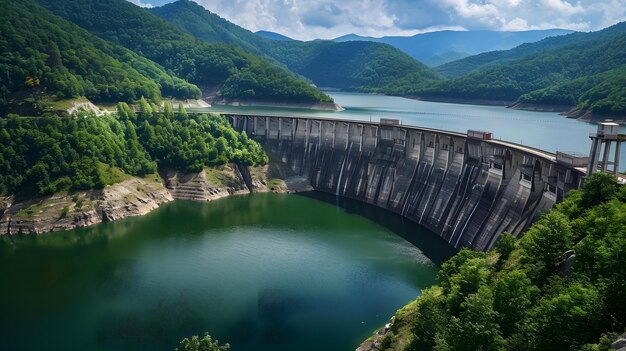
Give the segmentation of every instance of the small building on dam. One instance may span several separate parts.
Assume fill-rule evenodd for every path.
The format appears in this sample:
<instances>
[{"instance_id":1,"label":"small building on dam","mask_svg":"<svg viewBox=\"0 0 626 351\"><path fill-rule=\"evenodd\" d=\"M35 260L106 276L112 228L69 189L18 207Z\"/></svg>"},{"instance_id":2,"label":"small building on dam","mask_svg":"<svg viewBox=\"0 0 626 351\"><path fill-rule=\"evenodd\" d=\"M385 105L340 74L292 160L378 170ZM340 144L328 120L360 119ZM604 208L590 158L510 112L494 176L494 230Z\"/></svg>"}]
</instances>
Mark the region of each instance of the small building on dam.
<instances>
[{"instance_id":1,"label":"small building on dam","mask_svg":"<svg viewBox=\"0 0 626 351\"><path fill-rule=\"evenodd\" d=\"M352 198L390 210L420 224L434 232L456 248L469 247L480 250L487 250L494 246L502 232L509 232L519 236L535 218L561 200L567 191L580 186L586 174L587 157L560 153L554 154L522 145L492 139L490 133L478 131L460 133L402 125L396 120L382 120L378 123L359 121L298 117L226 114L235 128L260 141L268 153L286 163L296 174L306 177L316 190Z\"/></svg>"}]
</instances>

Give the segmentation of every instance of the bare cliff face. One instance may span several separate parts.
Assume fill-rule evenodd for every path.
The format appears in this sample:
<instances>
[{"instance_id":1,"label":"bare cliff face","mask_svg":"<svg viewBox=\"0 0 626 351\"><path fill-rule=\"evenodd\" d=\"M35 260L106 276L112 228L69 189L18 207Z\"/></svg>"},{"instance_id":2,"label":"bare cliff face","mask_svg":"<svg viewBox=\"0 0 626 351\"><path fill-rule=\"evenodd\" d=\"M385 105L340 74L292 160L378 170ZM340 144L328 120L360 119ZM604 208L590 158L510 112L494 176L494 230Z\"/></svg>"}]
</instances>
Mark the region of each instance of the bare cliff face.
<instances>
[{"instance_id":1,"label":"bare cliff face","mask_svg":"<svg viewBox=\"0 0 626 351\"><path fill-rule=\"evenodd\" d=\"M137 178L133 177L120 183L108 186L101 190L93 190L80 192L59 194L11 204L3 214L0 223L0 234L38 234L71 229L77 227L87 226L106 221L110 221L122 218L146 214L156 208L161 204L174 200L171 195L162 185L159 179Z\"/></svg>"},{"instance_id":2,"label":"bare cliff face","mask_svg":"<svg viewBox=\"0 0 626 351\"><path fill-rule=\"evenodd\" d=\"M248 168L230 164L206 169L198 173L185 173L174 171L163 171L161 176L151 175L144 178L131 177L123 182L108 186L103 189L59 194L23 201L16 201L11 197L0 198L0 235L37 234L66 230L129 217L144 215L157 208L162 204L176 199L198 201L209 201L232 195L272 191L281 193L313 190L307 182L290 174L285 174L282 166L270 165Z\"/></svg>"}]
</instances>

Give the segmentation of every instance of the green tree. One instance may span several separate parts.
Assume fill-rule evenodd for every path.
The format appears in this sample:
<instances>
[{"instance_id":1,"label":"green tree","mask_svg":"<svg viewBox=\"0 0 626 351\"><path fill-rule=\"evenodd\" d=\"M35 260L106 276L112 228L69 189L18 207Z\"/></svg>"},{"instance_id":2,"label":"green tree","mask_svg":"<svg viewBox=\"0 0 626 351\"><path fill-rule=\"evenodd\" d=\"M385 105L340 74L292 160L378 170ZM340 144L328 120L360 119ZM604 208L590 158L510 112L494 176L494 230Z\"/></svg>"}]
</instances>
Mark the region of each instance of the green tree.
<instances>
[{"instance_id":1,"label":"green tree","mask_svg":"<svg viewBox=\"0 0 626 351\"><path fill-rule=\"evenodd\" d=\"M498 314L493 308L493 297L490 289L486 286L482 286L477 292L468 296L466 300L462 303L459 317L452 317L448 327L446 336L451 350L460 351L470 351L481 350L485 351L494 350L500 350L504 341L500 333L499 326L497 322Z\"/></svg>"},{"instance_id":2,"label":"green tree","mask_svg":"<svg viewBox=\"0 0 626 351\"><path fill-rule=\"evenodd\" d=\"M458 315L459 309L464 301L468 296L477 292L481 286L487 283L490 275L490 266L485 258L473 258L466 261L460 268L458 273L451 278L451 288L448 294L448 306L450 313L454 316Z\"/></svg>"},{"instance_id":3,"label":"green tree","mask_svg":"<svg viewBox=\"0 0 626 351\"><path fill-rule=\"evenodd\" d=\"M605 173L596 173L593 177L589 177L584 183L582 188L583 190L582 197L580 201L580 206L585 209L601 204L613 198L616 194L618 187L617 179L612 175Z\"/></svg>"},{"instance_id":4,"label":"green tree","mask_svg":"<svg viewBox=\"0 0 626 351\"><path fill-rule=\"evenodd\" d=\"M153 111L152 107L143 96L142 96L140 100L140 115L143 119L147 119L147 120L151 119L153 115Z\"/></svg>"},{"instance_id":5,"label":"green tree","mask_svg":"<svg viewBox=\"0 0 626 351\"><path fill-rule=\"evenodd\" d=\"M577 349L591 340L597 339L606 323L601 317L602 305L600 295L595 287L580 283L575 283L554 296L546 296L539 303L537 307L532 310L525 324L525 333L530 340L528 349L533 350L573 350Z\"/></svg>"},{"instance_id":6,"label":"green tree","mask_svg":"<svg viewBox=\"0 0 626 351\"><path fill-rule=\"evenodd\" d=\"M187 338L183 339L175 350L178 351L226 351L230 350L230 346L228 343L220 347L218 340L213 340L209 334L205 333L203 337L201 338L197 336L192 336L191 339Z\"/></svg>"},{"instance_id":7,"label":"green tree","mask_svg":"<svg viewBox=\"0 0 626 351\"><path fill-rule=\"evenodd\" d=\"M498 314L497 320L500 326L503 337L507 337L518 331L519 327L518 323L523 322L526 314L534 304L539 294L539 289L533 285L525 273L519 270L515 270L503 274L497 281L494 288L494 309Z\"/></svg>"},{"instance_id":8,"label":"green tree","mask_svg":"<svg viewBox=\"0 0 626 351\"><path fill-rule=\"evenodd\" d=\"M522 250L521 260L525 267L526 274L537 284L541 286L551 274L555 273L558 267L564 259L564 253L573 247L571 240L572 234L570 223L567 217L557 211L552 211L545 215L521 238L519 243Z\"/></svg>"},{"instance_id":9,"label":"green tree","mask_svg":"<svg viewBox=\"0 0 626 351\"><path fill-rule=\"evenodd\" d=\"M412 339L406 350L431 350L435 346L437 335L443 333L447 320L447 311L445 311L445 300L440 288L434 287L424 291L422 295L418 300L418 305L414 323L411 330L412 334Z\"/></svg>"},{"instance_id":10,"label":"green tree","mask_svg":"<svg viewBox=\"0 0 626 351\"><path fill-rule=\"evenodd\" d=\"M181 117L186 118L188 118L188 115L185 108L184 107L182 103L179 103L178 106L178 113Z\"/></svg>"},{"instance_id":11,"label":"green tree","mask_svg":"<svg viewBox=\"0 0 626 351\"><path fill-rule=\"evenodd\" d=\"M170 119L174 117L173 106L172 108L172 103L168 101L165 101L164 103L163 116Z\"/></svg>"},{"instance_id":12,"label":"green tree","mask_svg":"<svg viewBox=\"0 0 626 351\"><path fill-rule=\"evenodd\" d=\"M505 232L505 233L500 234L500 237L495 247L496 252L500 253L499 262L500 264L508 259L510 255L514 250L516 246L517 239L510 233Z\"/></svg>"}]
</instances>

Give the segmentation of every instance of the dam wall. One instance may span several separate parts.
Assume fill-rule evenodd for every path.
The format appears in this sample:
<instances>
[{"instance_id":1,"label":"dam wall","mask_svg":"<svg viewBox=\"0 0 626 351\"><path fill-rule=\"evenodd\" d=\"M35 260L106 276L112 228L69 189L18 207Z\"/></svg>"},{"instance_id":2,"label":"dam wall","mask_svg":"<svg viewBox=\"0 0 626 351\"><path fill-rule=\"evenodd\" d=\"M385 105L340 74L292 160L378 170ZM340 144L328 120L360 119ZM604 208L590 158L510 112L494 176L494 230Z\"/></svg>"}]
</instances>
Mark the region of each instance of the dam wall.
<instances>
[{"instance_id":1,"label":"dam wall","mask_svg":"<svg viewBox=\"0 0 626 351\"><path fill-rule=\"evenodd\" d=\"M459 133L401 125L392 119L378 123L360 121L299 117L225 114L236 130L243 131L262 144L268 153L283 161L296 173L309 179L313 187L317 190L355 199L393 211L432 230L455 248L468 247L480 250L487 250L493 247L502 232L510 232L519 237L535 218L561 200L569 189L579 187L585 174L584 170L557 161L556 155L521 145L490 139L485 133Z\"/></svg>"}]
</instances>

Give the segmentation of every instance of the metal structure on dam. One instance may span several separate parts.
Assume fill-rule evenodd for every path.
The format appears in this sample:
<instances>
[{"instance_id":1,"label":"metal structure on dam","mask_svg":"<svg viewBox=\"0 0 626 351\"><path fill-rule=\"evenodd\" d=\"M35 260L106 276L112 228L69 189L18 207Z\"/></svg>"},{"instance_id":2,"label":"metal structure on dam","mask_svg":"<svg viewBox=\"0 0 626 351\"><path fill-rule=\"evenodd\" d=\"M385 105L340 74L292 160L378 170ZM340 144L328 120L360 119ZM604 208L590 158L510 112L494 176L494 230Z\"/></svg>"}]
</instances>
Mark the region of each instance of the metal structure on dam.
<instances>
[{"instance_id":1,"label":"metal structure on dam","mask_svg":"<svg viewBox=\"0 0 626 351\"><path fill-rule=\"evenodd\" d=\"M249 136L262 143L267 152L285 162L295 173L308 178L314 189L363 201L397 213L418 223L436 233L457 249L464 246L486 251L495 245L501 232L509 232L519 236L540 213L547 211L570 189L579 187L585 175L586 158L558 153L554 154L521 145L491 139L489 133L470 131L466 134L402 125L396 120L383 120L379 123L318 118L256 115L225 114L237 130L246 132Z\"/></svg>"}]
</instances>

